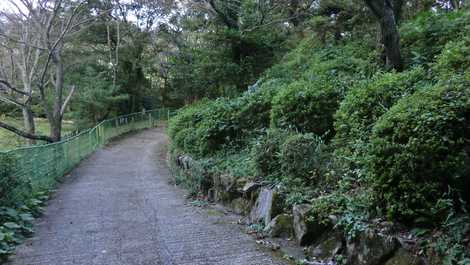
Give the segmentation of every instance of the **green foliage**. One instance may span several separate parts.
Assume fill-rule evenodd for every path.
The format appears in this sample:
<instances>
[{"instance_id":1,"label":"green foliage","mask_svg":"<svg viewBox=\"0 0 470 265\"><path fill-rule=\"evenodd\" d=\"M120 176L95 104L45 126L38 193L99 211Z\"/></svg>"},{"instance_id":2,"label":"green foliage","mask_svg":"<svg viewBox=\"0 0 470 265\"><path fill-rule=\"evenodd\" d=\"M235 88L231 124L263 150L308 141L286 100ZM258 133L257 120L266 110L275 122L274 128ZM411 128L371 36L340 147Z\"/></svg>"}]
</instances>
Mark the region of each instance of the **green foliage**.
<instances>
[{"instance_id":1,"label":"green foliage","mask_svg":"<svg viewBox=\"0 0 470 265\"><path fill-rule=\"evenodd\" d=\"M417 65L430 63L444 48L449 41L461 39L466 35L468 35L470 16L468 9L462 9L462 10L450 12L440 11L436 12L432 11L420 13L416 18L405 23L400 27L401 43L403 47L403 56L408 64Z\"/></svg>"},{"instance_id":2,"label":"green foliage","mask_svg":"<svg viewBox=\"0 0 470 265\"><path fill-rule=\"evenodd\" d=\"M292 132L281 130L277 130L271 129L266 131L266 133L259 137L253 142L252 155L257 175L263 177L267 177L271 175L276 174L280 171L281 167L281 163L279 155L281 151L281 147L284 142L287 138L293 134Z\"/></svg>"},{"instance_id":3,"label":"green foliage","mask_svg":"<svg viewBox=\"0 0 470 265\"><path fill-rule=\"evenodd\" d=\"M353 161L357 163L367 149L367 143L373 126L378 119L385 113L400 99L411 94L426 82L426 77L425 72L422 68L418 67L401 73L378 73L370 79L363 80L355 85L347 94L335 115L335 121L334 125L336 133L334 141L337 148L336 155L346 158L344 162L349 161Z\"/></svg>"},{"instance_id":4,"label":"green foliage","mask_svg":"<svg viewBox=\"0 0 470 265\"><path fill-rule=\"evenodd\" d=\"M340 94L333 85L333 84L323 77L316 80L309 81L303 80L292 83L279 91L279 93L274 97L271 116L273 126L279 128L295 130L302 132L312 132L319 135L325 135L332 132L333 122L333 115L336 110L339 103Z\"/></svg>"},{"instance_id":5,"label":"green foliage","mask_svg":"<svg viewBox=\"0 0 470 265\"><path fill-rule=\"evenodd\" d=\"M281 166L282 175L288 178L297 178L306 183L313 184L319 182L319 178L323 176L325 160L324 156L325 148L323 141L320 137L311 133L306 134L296 134L286 138L282 145L279 157Z\"/></svg>"},{"instance_id":6,"label":"green foliage","mask_svg":"<svg viewBox=\"0 0 470 265\"><path fill-rule=\"evenodd\" d=\"M171 118L169 121L167 132L172 141L173 146L182 150L184 150L190 153L198 153L198 146L191 140L195 140L195 132L196 124L202 119L201 113L207 102L203 100L194 104L186 106L178 111L177 115Z\"/></svg>"},{"instance_id":7,"label":"green foliage","mask_svg":"<svg viewBox=\"0 0 470 265\"><path fill-rule=\"evenodd\" d=\"M181 150L193 154L205 165L206 173L217 175L227 174L238 179L254 176L273 185L283 199L285 210L290 211L293 204L312 203L312 218L327 222L334 216L335 223L351 241L375 223L370 221L387 216L394 221L410 221L440 229L436 220L446 216L453 209L464 216L464 209L469 207L470 196L463 192L470 184L469 136L470 111L468 63L469 49L468 28L468 9L445 12L440 8L418 14L413 10L404 10L400 26L402 50L406 69L402 72L386 72L380 66L383 62L376 44L376 25L359 11L355 2L325 1L315 12L315 17L306 21L304 30L285 43L300 42L276 64L263 73L257 83L249 87L248 91L237 97L228 92L245 89L233 80L223 83L234 76L225 76L230 70L238 76L256 63L252 61L236 69L229 70L231 57L224 53L226 63L222 68L216 58L203 60L205 64L215 63L223 71L214 82L202 82L196 86L211 86L211 98L222 92L232 97L206 102L176 119L185 124L170 134L172 140ZM451 263L465 262L463 237L453 236L451 229L447 229L437 245ZM224 31L224 38L212 40L227 44L226 36L238 41L261 37L260 35L242 36L236 30ZM256 16L244 9L248 24L256 20ZM208 77L217 70L200 71ZM246 80L254 81L258 70ZM224 52L234 47L226 44ZM249 40L259 44L267 41Z\"/></svg>"},{"instance_id":8,"label":"green foliage","mask_svg":"<svg viewBox=\"0 0 470 265\"><path fill-rule=\"evenodd\" d=\"M470 145L467 138L470 132L468 125L470 121L470 92L468 88L469 82L460 78L421 90L410 96L402 99L378 120L374 127L366 163L369 171L369 177L379 202L387 211L389 217L409 220L421 216L438 219L440 215L429 216L429 211L439 199L444 197L449 187L455 195L461 194L468 198L468 194L462 194L464 190L470 184L470 162L468 152Z\"/></svg>"},{"instance_id":9,"label":"green foliage","mask_svg":"<svg viewBox=\"0 0 470 265\"><path fill-rule=\"evenodd\" d=\"M104 67L96 65L89 64L73 70L75 70L73 74L69 76L69 82L73 82L79 88L75 96L71 106L72 114L71 114L78 123L78 127L85 128L90 127L111 115L115 116L120 113L119 105L129 99L128 94L124 93L117 87L113 87L112 78Z\"/></svg>"},{"instance_id":10,"label":"green foliage","mask_svg":"<svg viewBox=\"0 0 470 265\"><path fill-rule=\"evenodd\" d=\"M354 42L323 46L308 45L309 39L306 39L297 49L286 55L285 62L274 67L265 76L272 78L280 78L281 82L280 91L273 99L272 116L272 123L274 127L296 130L302 132L312 132L319 135L328 134L333 137L333 115L337 109L344 94L351 86L360 80L367 77L377 69L371 49L367 45Z\"/></svg>"},{"instance_id":11,"label":"green foliage","mask_svg":"<svg viewBox=\"0 0 470 265\"><path fill-rule=\"evenodd\" d=\"M3 207L5 206L0 207L0 263L6 262L9 255L14 252L15 246L23 242L25 238L32 235L33 231L33 222L35 217L38 216L42 209L44 202L48 198L46 194L42 192L38 192L30 195L30 199L26 201L26 204L15 208Z\"/></svg>"},{"instance_id":12,"label":"green foliage","mask_svg":"<svg viewBox=\"0 0 470 265\"><path fill-rule=\"evenodd\" d=\"M442 53L438 56L434 65L433 66L433 70L438 76L438 78L445 80L457 74L463 74L469 71L470 67L470 37L466 36L461 40L451 41L447 43L443 49Z\"/></svg>"},{"instance_id":13,"label":"green foliage","mask_svg":"<svg viewBox=\"0 0 470 265\"><path fill-rule=\"evenodd\" d=\"M170 121L168 131L169 135L173 140L175 147L195 155L204 156L215 152L225 145L230 145L237 144L249 135L258 130L261 130L269 125L269 115L271 107L271 99L274 93L271 85L268 83L259 87L253 87L253 91L247 91L241 96L233 99L225 98L221 98L211 101L203 101L193 105L184 108L174 117Z\"/></svg>"},{"instance_id":14,"label":"green foliage","mask_svg":"<svg viewBox=\"0 0 470 265\"><path fill-rule=\"evenodd\" d=\"M6 154L0 154L0 205L6 205L14 203L15 199L14 195L14 191L17 186L21 185L21 180L14 176L13 172L13 168L15 164L15 159L12 155Z\"/></svg>"}]
</instances>

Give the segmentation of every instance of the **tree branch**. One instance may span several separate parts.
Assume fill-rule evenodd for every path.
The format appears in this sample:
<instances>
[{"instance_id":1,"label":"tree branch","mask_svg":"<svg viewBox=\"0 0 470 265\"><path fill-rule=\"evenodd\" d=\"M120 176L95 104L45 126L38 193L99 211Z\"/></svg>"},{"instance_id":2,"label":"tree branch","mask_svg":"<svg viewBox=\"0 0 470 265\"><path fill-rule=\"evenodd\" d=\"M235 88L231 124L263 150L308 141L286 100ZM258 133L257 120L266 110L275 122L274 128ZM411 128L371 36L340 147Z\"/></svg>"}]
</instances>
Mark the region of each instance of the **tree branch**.
<instances>
[{"instance_id":1,"label":"tree branch","mask_svg":"<svg viewBox=\"0 0 470 265\"><path fill-rule=\"evenodd\" d=\"M64 101L60 111L60 115L63 116L65 112L65 110L73 95L76 89L76 86L74 85L72 85L68 95Z\"/></svg>"},{"instance_id":2,"label":"tree branch","mask_svg":"<svg viewBox=\"0 0 470 265\"><path fill-rule=\"evenodd\" d=\"M21 103L14 99L8 98L10 97L5 97L1 95L0 96L0 101L1 101L11 104L15 105L21 108L26 106L24 105L26 104Z\"/></svg>"},{"instance_id":3,"label":"tree branch","mask_svg":"<svg viewBox=\"0 0 470 265\"><path fill-rule=\"evenodd\" d=\"M45 142L52 143L53 141L50 137L42 135L37 135L26 132L18 129L1 121L0 122L0 128L3 128L16 134L25 138L36 140L47 141Z\"/></svg>"},{"instance_id":4,"label":"tree branch","mask_svg":"<svg viewBox=\"0 0 470 265\"><path fill-rule=\"evenodd\" d=\"M1 79L0 80L0 85L2 85L2 84L8 88L9 89L17 93L21 94L25 96L30 96L30 95L24 92L13 87L8 81Z\"/></svg>"}]
</instances>

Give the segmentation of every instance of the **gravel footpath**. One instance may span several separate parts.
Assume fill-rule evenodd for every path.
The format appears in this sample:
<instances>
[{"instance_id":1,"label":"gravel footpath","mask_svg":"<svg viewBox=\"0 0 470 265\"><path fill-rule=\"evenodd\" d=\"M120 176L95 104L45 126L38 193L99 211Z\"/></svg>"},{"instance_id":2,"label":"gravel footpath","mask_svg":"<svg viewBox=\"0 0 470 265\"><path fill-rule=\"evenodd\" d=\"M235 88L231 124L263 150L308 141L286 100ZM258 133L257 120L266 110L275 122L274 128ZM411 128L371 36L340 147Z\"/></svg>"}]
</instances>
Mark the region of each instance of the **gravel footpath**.
<instances>
[{"instance_id":1,"label":"gravel footpath","mask_svg":"<svg viewBox=\"0 0 470 265\"><path fill-rule=\"evenodd\" d=\"M10 264L23 265L150 265L158 264L171 265L231 264L252 265L286 264L272 256L269 252L259 248L252 237L241 232L240 227L234 223L235 217L215 211L189 206L185 200L182 191L169 183L169 172L164 159L164 155L167 139L162 129L149 129L123 138L96 152L72 172L51 199L43 216L36 223L36 234L19 247Z\"/></svg>"}]
</instances>

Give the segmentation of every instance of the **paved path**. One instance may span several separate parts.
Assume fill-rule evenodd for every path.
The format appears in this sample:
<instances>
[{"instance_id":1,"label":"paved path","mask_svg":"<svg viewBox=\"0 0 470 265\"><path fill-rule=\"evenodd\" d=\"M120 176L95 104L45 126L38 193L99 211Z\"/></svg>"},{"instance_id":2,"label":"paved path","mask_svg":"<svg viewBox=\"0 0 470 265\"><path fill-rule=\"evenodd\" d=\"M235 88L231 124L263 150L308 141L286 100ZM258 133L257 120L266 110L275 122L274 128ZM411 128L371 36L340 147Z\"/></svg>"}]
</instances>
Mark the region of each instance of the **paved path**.
<instances>
[{"instance_id":1,"label":"paved path","mask_svg":"<svg viewBox=\"0 0 470 265\"><path fill-rule=\"evenodd\" d=\"M44 215L37 223L35 236L18 248L16 257L12 258L11 264L36 265L148 265L160 264L169 265L229 264L252 265L283 264L271 257L270 253L259 250L251 237L241 232L237 225L226 222L227 216L215 214L207 210L186 205L181 190L169 184L169 173L163 156L166 143L166 137L160 128L143 131L118 141L94 154L74 170L49 203Z\"/></svg>"}]
</instances>

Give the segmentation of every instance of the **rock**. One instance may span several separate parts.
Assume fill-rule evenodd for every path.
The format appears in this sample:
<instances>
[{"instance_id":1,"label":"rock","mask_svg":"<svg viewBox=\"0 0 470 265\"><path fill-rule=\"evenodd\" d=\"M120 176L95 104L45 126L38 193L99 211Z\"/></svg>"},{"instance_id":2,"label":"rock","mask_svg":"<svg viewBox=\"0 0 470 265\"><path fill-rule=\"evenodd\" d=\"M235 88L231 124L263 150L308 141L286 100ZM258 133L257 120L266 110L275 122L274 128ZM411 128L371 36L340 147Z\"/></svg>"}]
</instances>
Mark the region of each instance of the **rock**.
<instances>
[{"instance_id":1,"label":"rock","mask_svg":"<svg viewBox=\"0 0 470 265\"><path fill-rule=\"evenodd\" d=\"M214 202L215 200L216 202L216 192L214 188L210 188L209 190L208 188L207 197L208 201Z\"/></svg>"},{"instance_id":2,"label":"rock","mask_svg":"<svg viewBox=\"0 0 470 265\"><path fill-rule=\"evenodd\" d=\"M348 264L355 265L378 265L383 264L383 262L390 258L400 245L398 240L396 237L380 234L375 231L371 229L368 229L360 234L356 240L347 243L347 250Z\"/></svg>"},{"instance_id":3,"label":"rock","mask_svg":"<svg viewBox=\"0 0 470 265\"><path fill-rule=\"evenodd\" d=\"M319 222L309 221L308 218L308 213L311 209L311 205L307 204L302 204L293 206L293 223L294 233L298 243L302 246L308 245L312 243L317 239L326 231L330 228L328 225Z\"/></svg>"},{"instance_id":4,"label":"rock","mask_svg":"<svg viewBox=\"0 0 470 265\"><path fill-rule=\"evenodd\" d=\"M176 164L181 168L185 170L186 170L190 169L192 162L193 161L191 157L186 155L179 155L176 159Z\"/></svg>"},{"instance_id":5,"label":"rock","mask_svg":"<svg viewBox=\"0 0 470 265\"><path fill-rule=\"evenodd\" d=\"M230 204L230 208L236 213L241 215L246 214L248 213L251 205L250 201L244 198L240 197L240 198L233 199Z\"/></svg>"},{"instance_id":6,"label":"rock","mask_svg":"<svg viewBox=\"0 0 470 265\"><path fill-rule=\"evenodd\" d=\"M422 265L425 263L418 257L413 255L407 251L402 248L399 248L393 256L392 258L387 261L384 265Z\"/></svg>"},{"instance_id":7,"label":"rock","mask_svg":"<svg viewBox=\"0 0 470 265\"><path fill-rule=\"evenodd\" d=\"M244 194L248 194L254 191L260 187L262 185L259 183L250 181L245 184L241 190L242 193Z\"/></svg>"},{"instance_id":8,"label":"rock","mask_svg":"<svg viewBox=\"0 0 470 265\"><path fill-rule=\"evenodd\" d=\"M278 215L265 227L264 232L267 236L272 237L283 237L287 238L291 236L293 233L293 218L291 215L285 214L281 214L279 215Z\"/></svg>"},{"instance_id":9,"label":"rock","mask_svg":"<svg viewBox=\"0 0 470 265\"><path fill-rule=\"evenodd\" d=\"M271 249L271 250L275 251L280 249L280 245L277 243L272 242L264 240L257 240L256 243L264 246Z\"/></svg>"},{"instance_id":10,"label":"rock","mask_svg":"<svg viewBox=\"0 0 470 265\"><path fill-rule=\"evenodd\" d=\"M279 199L275 191L271 189L267 188L263 188L260 192L254 206L251 210L250 215L250 221L253 223L257 223L261 222L265 225L268 225L272 217L276 215L280 212L279 205Z\"/></svg>"},{"instance_id":11,"label":"rock","mask_svg":"<svg viewBox=\"0 0 470 265\"><path fill-rule=\"evenodd\" d=\"M309 253L311 257L313 257L318 260L327 261L333 260L336 255L340 254L344 247L344 240L341 232L337 231L333 231L323 235L318 241L319 243L310 249Z\"/></svg>"},{"instance_id":12,"label":"rock","mask_svg":"<svg viewBox=\"0 0 470 265\"><path fill-rule=\"evenodd\" d=\"M215 190L215 201L225 203L229 203L233 200L237 198L242 197L237 188L237 184L241 181L236 177L226 174L221 175L215 175L212 177L213 183L213 187Z\"/></svg>"}]
</instances>

